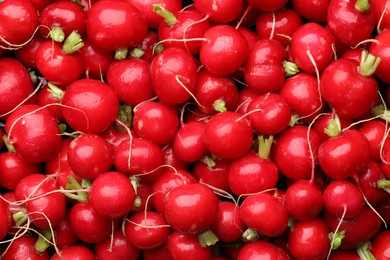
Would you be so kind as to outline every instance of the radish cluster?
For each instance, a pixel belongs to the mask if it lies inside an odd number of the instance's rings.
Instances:
[[[390,140],[389,135],[390,105],[390,0],[197,0],[193,2],[173,0],[82,0],[78,1],[30,0],[2,0],[0,6],[0,169],[0,259],[166,259],[185,260],[258,259],[390,259]]]

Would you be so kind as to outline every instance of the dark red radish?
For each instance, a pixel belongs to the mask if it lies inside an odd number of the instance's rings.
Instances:
[[[94,253],[93,253],[91,249],[84,245],[78,244],[79,245],[75,245],[63,248],[58,252],[54,253],[49,260],[73,259],[88,260],[92,260],[96,259],[96,257]]]
[[[118,127],[116,123],[114,123],[110,125],[108,129],[107,129],[99,135],[104,138],[109,144],[111,148],[112,152],[115,152],[116,148],[124,141],[129,139],[129,134],[124,130],[119,127]],[[134,132],[133,129],[130,129],[130,132],[133,138],[137,136]]]
[[[150,67],[151,79],[154,92],[161,102],[171,105],[175,105],[182,104],[189,100],[193,94],[195,88],[195,84],[197,72],[197,65],[192,55],[182,48],[174,47],[170,47],[165,49],[156,56],[151,63]]]
[[[302,20],[299,14],[295,10],[290,8],[285,8],[287,9],[282,9],[275,12],[268,12],[260,13],[257,17],[255,27],[256,25],[256,31],[261,39],[267,38],[276,40],[283,44],[286,48],[290,43],[291,38],[296,29],[298,29],[302,24]]]
[[[34,86],[30,76],[27,69],[17,60],[9,57],[0,58],[0,82],[1,86],[0,93],[0,119],[6,120],[11,111],[21,104],[36,103],[36,96],[33,94],[34,90]]]
[[[124,229],[124,233],[128,240],[135,246],[140,249],[145,249],[156,248],[165,244],[171,232],[170,228],[164,216],[158,213],[151,211],[145,211],[143,212],[138,212],[132,215],[125,220]]]
[[[217,218],[219,201],[217,197],[211,189],[204,185],[199,183],[188,184],[182,185],[170,191],[166,197],[164,215],[170,226],[175,230],[184,234],[195,234],[197,235],[208,230],[213,225]]]
[[[389,30],[385,30],[374,38],[375,41],[370,45],[369,52],[376,57],[380,58],[382,60],[381,61],[375,71],[375,76],[376,76],[382,81],[386,83],[390,83],[390,76],[387,70],[388,65],[389,67],[390,61],[390,55],[388,51],[387,51],[390,45],[390,32]]]
[[[126,237],[121,229],[117,228],[112,235],[113,237],[109,237],[103,241],[99,243],[95,244],[94,251],[97,258],[103,260],[117,259],[121,258],[130,260],[134,260],[139,259],[141,252],[138,248],[133,245]]]
[[[371,110],[376,101],[378,93],[378,84],[374,77],[371,76],[374,72],[380,61],[366,52],[367,51],[363,51],[360,65],[354,60],[341,59],[334,61],[328,65],[321,75],[321,82],[320,87],[321,95],[328,104],[332,106],[335,111],[340,117],[348,119],[353,119],[363,115]]]
[[[51,37],[55,41],[60,42],[64,41],[66,37],[70,35],[72,31],[77,31],[82,38],[86,32],[86,13],[82,7],[78,4],[74,2],[56,1],[46,6],[40,13],[39,19],[41,27],[39,27],[39,32],[41,36],[46,37]]]
[[[139,212],[147,210],[151,211],[155,211],[153,205],[150,200],[151,196],[153,196],[152,193],[152,188],[153,182],[143,180],[140,178],[135,178],[135,183],[133,179],[129,179],[131,180],[133,185],[136,184],[136,196],[131,212],[136,213],[134,212]]]
[[[324,103],[320,94],[319,89],[319,82],[315,76],[307,73],[300,73],[296,75],[287,79],[280,90],[279,89],[279,94],[290,107],[293,113],[297,114],[298,118],[304,122],[311,122],[317,115],[323,111],[324,107]]]
[[[93,4],[87,14],[87,36],[93,45],[105,51],[116,51],[116,59],[124,59],[127,55],[128,49],[138,46],[143,40],[147,31],[147,21],[144,14],[134,5],[129,1],[100,1]]]
[[[386,0],[379,0],[377,1],[371,1],[370,4],[370,8],[374,14],[376,23],[377,25],[377,30],[378,28],[380,33],[385,30],[390,28],[390,18],[389,14],[390,6],[388,1]]]
[[[59,104],[61,103],[57,96],[56,97],[55,90],[53,93],[52,89],[54,89],[58,88],[50,83],[49,83],[42,88],[41,88],[38,94],[38,105],[43,106],[47,106],[47,110],[51,112],[58,122],[64,122],[64,118],[62,114],[61,107]]]
[[[318,148],[318,163],[326,175],[334,179],[344,179],[352,176],[360,171],[364,170],[371,157],[370,150],[370,146],[367,140],[363,134],[356,130],[344,130],[341,134],[323,141]]]
[[[366,122],[362,124],[359,128],[359,131],[364,134],[364,135],[367,139],[369,142],[371,150],[371,160],[378,162],[382,161],[380,157],[382,141],[384,140],[386,128],[386,123],[380,120],[371,120],[373,121]]]
[[[146,139],[138,138],[132,138],[131,141],[127,140],[122,142],[117,148],[114,153],[113,164],[118,171],[127,175],[138,175],[142,179],[151,181],[156,179],[162,172],[163,170],[161,167],[163,163],[164,158],[162,149],[156,144]]]
[[[233,242],[239,240],[246,228],[242,221],[240,217],[240,209],[235,203],[228,201],[219,201],[219,208],[217,220],[215,222],[211,227],[211,231],[212,230],[221,242],[228,243]]]
[[[151,99],[154,95],[154,91],[152,85],[150,69],[150,64],[144,60],[138,59],[125,59],[127,60],[116,61],[112,62],[108,67],[106,77],[107,83],[110,87],[114,89],[120,101],[125,104],[133,106],[133,107],[144,101]]]
[[[370,250],[372,254],[375,258],[377,260],[384,260],[389,258],[390,256],[390,231],[388,230],[384,230],[379,232],[373,239],[371,245],[371,250]]]
[[[197,102],[195,103],[201,112],[207,115],[211,115],[220,112],[232,111],[236,106],[237,101],[238,97],[238,88],[236,84],[232,78],[225,76],[218,76],[213,74],[206,70],[201,70],[203,71],[198,72],[195,86],[194,95]]]
[[[18,200],[24,202],[23,204],[27,211],[28,217],[35,226],[45,229],[58,226],[61,222],[66,212],[66,203],[65,196],[59,192],[56,184],[53,178],[48,177],[42,174],[35,173],[28,175],[21,180],[19,182],[15,189],[15,194]]]
[[[354,122],[350,119],[346,119],[338,117],[338,115],[332,112],[333,113],[325,113],[319,116],[313,124],[311,128],[315,129],[320,136],[322,140],[324,140],[336,135],[346,128],[355,129],[357,129],[354,127],[350,125]]]
[[[68,162],[71,168],[76,175],[83,179],[95,179],[99,175],[108,171],[112,167],[113,163],[113,153],[110,146],[106,140],[102,137],[98,135],[90,133],[82,134],[74,139],[70,144],[67,153]]]
[[[270,12],[276,11],[280,9],[286,4],[287,4],[288,0],[278,0],[270,2],[271,1],[261,0],[248,0],[248,4],[252,7],[253,7],[261,11]]]
[[[317,68],[321,72],[331,61],[334,54],[333,49],[334,41],[330,32],[320,24],[315,22],[308,22],[299,27],[292,36],[290,46],[291,61],[297,64],[300,70],[309,73],[315,73]]]
[[[155,143],[159,145],[165,145],[169,143],[173,140],[176,133],[179,128],[179,119],[177,111],[172,107],[160,102],[145,101],[138,106],[134,109],[133,125],[134,129],[138,136],[143,138],[148,139]]]
[[[169,144],[163,147],[163,152],[164,160],[163,164],[166,165],[170,165],[174,168],[177,169],[181,169],[185,170],[188,169],[189,163],[183,161],[178,158],[173,149],[173,147],[172,143]]]
[[[323,23],[327,21],[327,12],[330,1],[331,0],[311,0],[309,1],[305,0],[291,0],[291,3],[294,10],[302,17],[314,22]]]
[[[142,251],[142,255],[144,260],[151,260],[156,259],[167,260],[171,260],[173,259],[171,254],[167,246],[168,245],[164,245],[159,247],[150,249],[146,249]]]
[[[228,178],[229,174],[229,170],[231,165],[231,160],[213,159],[212,157],[210,162],[207,156],[202,159],[196,162],[193,168],[192,173],[195,178],[200,182],[211,186],[224,191],[229,192],[231,191]]]
[[[73,231],[70,223],[69,212],[70,211],[67,211],[64,217],[59,225],[53,230],[55,235],[54,236],[54,240],[56,241],[53,241],[57,247],[62,249],[62,248],[71,246],[75,245],[80,242],[79,241],[79,240]]]
[[[5,49],[16,49],[21,47],[29,41],[33,36],[39,24],[39,15],[36,8],[32,2],[27,0],[5,0],[0,3],[0,46]]]
[[[247,27],[241,26],[237,29],[240,31],[247,41],[249,47],[249,51],[252,47],[260,38],[257,33]],[[255,10],[251,8],[250,8],[250,10]]]
[[[247,87],[242,88],[239,92],[236,109],[236,113],[237,112],[241,114],[246,114],[247,110],[247,108],[252,100],[254,100],[258,95],[254,90],[249,87],[245,86]]]
[[[265,236],[274,237],[280,236],[287,230],[288,220],[288,213],[282,202],[275,196],[267,192],[262,192],[245,197],[245,198],[240,206],[240,217],[242,221],[250,230],[243,233],[243,238],[250,241],[254,239],[259,233]]]
[[[167,246],[171,255],[172,259],[179,259],[196,260],[200,259],[205,260],[211,260],[212,251],[210,247],[204,247],[199,243],[198,236],[191,234],[183,234],[177,231],[173,231],[168,238],[167,242]]]
[[[301,221],[305,221],[310,220],[315,218],[319,215],[323,208],[323,196],[321,191],[316,185],[316,184],[308,180],[298,180],[288,187],[285,194],[284,200],[284,204],[290,217],[296,220]]]
[[[256,64],[260,64],[266,62],[282,63],[286,57],[286,51],[283,45],[279,42],[273,39],[264,38],[257,41],[252,45],[247,58],[247,62]]]
[[[28,43],[21,48],[18,49],[14,51],[15,56],[19,62],[23,64],[26,68],[35,69],[36,69],[35,56],[36,51],[40,44],[47,40],[39,35],[35,35]]]
[[[31,1],[34,5],[36,7],[37,11],[41,12],[44,8],[53,2],[55,1],[53,0],[31,0]]]
[[[161,45],[157,45],[159,41],[159,39],[158,35],[156,31],[152,29],[148,29],[148,30],[142,42],[139,47],[139,48],[143,53],[141,57],[141,59],[142,59],[150,63],[151,63],[155,56],[160,52],[161,52]]]
[[[194,9],[195,10],[183,10],[176,12],[171,12],[171,10],[165,8],[160,4],[154,4],[153,8],[155,12],[164,17],[164,21],[159,24],[158,31],[158,35],[162,45],[164,48],[175,47],[181,48],[187,50],[193,55],[195,55],[199,53],[202,38],[206,30],[210,28],[210,23],[203,14]]]
[[[31,235],[24,235],[13,239],[12,243],[10,243],[7,249],[7,251],[3,252],[2,257],[2,259],[7,260],[23,259],[40,260],[47,260],[49,259],[49,255],[47,251],[41,252],[42,253],[37,252],[35,248],[35,244],[37,240],[37,238]]]
[[[331,254],[329,256],[329,260],[360,260],[360,258],[356,250],[350,249],[352,250],[335,249],[337,250],[333,250]]]
[[[9,205],[3,198],[2,196],[0,199],[0,223],[0,239],[3,240],[7,235],[10,230],[11,226],[11,217]]]
[[[199,55],[201,64],[211,73],[221,76],[226,76],[235,72],[243,65],[246,60],[248,54],[249,48],[247,41],[240,31],[229,25],[224,24],[220,24],[211,27],[204,33],[203,38],[206,39],[202,42]]]
[[[77,131],[80,131],[86,133],[101,133],[105,130],[115,121],[119,106],[119,101],[114,91],[106,84],[100,81],[92,79],[80,79],[69,85],[64,93],[62,100],[62,110],[64,118],[71,128]]]
[[[17,154],[28,163],[40,163],[52,159],[58,150],[59,150],[61,142],[60,130],[54,117],[51,113],[43,107],[36,105],[22,105],[11,114],[6,121],[5,130],[8,137],[8,143],[14,147]]]
[[[370,38],[376,24],[374,12],[370,6],[370,1],[362,0],[364,1],[352,1],[334,0],[329,3],[327,14],[327,26],[332,34],[344,45],[354,47],[362,41]]]
[[[93,208],[91,202],[78,202],[71,207],[70,212],[70,223],[73,230],[76,236],[82,241],[86,243],[94,244],[99,243],[103,241],[108,238],[112,231],[112,219],[104,216],[96,212]]]
[[[271,242],[270,242],[263,240],[259,240],[252,243],[247,243],[240,249],[237,260],[250,260],[261,259],[265,258],[272,259],[285,260],[290,259],[286,251],[280,247]]]
[[[161,174],[152,184],[152,194],[153,194],[150,198],[151,203],[157,212],[161,213],[165,213],[165,198],[171,191],[180,186],[192,183],[196,183],[196,180],[193,175],[186,171],[181,169],[168,169]]]
[[[205,15],[213,22],[218,24],[231,22],[236,19],[239,15],[244,5],[244,1],[240,0],[234,0],[230,1],[222,0],[215,1],[205,0],[195,0],[194,3],[195,8]]]
[[[67,53],[63,50],[63,46],[61,43],[53,42],[51,40],[47,40],[40,44],[36,51],[35,56],[35,62],[37,67],[40,72],[45,78],[47,80],[58,87],[63,89],[70,84],[79,79],[84,71],[82,61],[78,53]]]
[[[303,125],[297,125],[287,129],[274,139],[276,141],[272,150],[272,158],[281,173],[288,178],[294,180],[305,179],[309,179],[313,170],[314,172],[313,166],[317,161],[317,150],[322,141],[319,135],[315,130]]]
[[[288,246],[293,257],[300,259],[311,259],[316,260],[325,259],[328,253],[330,248],[329,233],[330,231],[325,221],[319,218],[315,218],[311,220],[301,221],[294,222],[294,226],[289,233]]]
[[[203,136],[206,146],[210,152],[223,159],[234,159],[240,157],[248,152],[252,145],[253,133],[252,129],[248,120],[240,114],[235,112],[228,111],[226,112],[217,114],[212,117],[209,122],[206,123]]]

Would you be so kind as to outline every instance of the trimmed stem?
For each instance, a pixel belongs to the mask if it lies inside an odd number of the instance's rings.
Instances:
[[[133,127],[132,126],[132,107],[129,105],[121,105],[118,111],[117,116],[118,120],[128,127],[129,128]],[[118,130],[122,132],[124,132],[125,131],[124,126],[122,126],[117,123]]]
[[[225,101],[221,99],[219,99],[215,101],[214,102],[212,106],[213,107],[215,111],[220,112],[226,112],[227,110]]]
[[[357,0],[355,4],[355,6],[356,10],[360,12],[361,13],[368,12],[370,9],[370,5],[369,0]]]
[[[341,245],[342,244],[342,240],[344,239],[346,231],[344,230],[341,231],[336,233],[333,233],[333,232],[329,234],[329,239],[332,244],[331,245],[331,249],[334,250],[338,249]]]
[[[258,239],[259,235],[259,232],[253,229],[249,228],[248,228],[243,232],[242,237],[245,241],[249,241],[252,242]]]
[[[157,14],[163,17],[165,21],[168,26],[172,26],[176,24],[178,22],[177,18],[173,15],[173,13],[165,9],[165,7],[161,4],[153,4],[153,11]]]
[[[71,0],[71,2],[75,3],[80,6],[80,7],[85,8],[85,7],[80,0]]]
[[[379,189],[382,189],[390,193],[390,180],[388,179],[380,179],[377,184]]]
[[[286,77],[290,77],[296,75],[298,72],[299,74],[299,69],[298,65],[292,62],[284,60],[282,66],[283,64],[284,73]]]
[[[356,248],[358,254],[360,258],[360,259],[365,260],[374,260],[376,259],[374,255],[372,254],[370,250],[371,250],[371,244],[372,243],[368,242]]]
[[[13,145],[12,145],[8,142],[8,138],[7,135],[4,134],[2,137],[3,142],[9,152],[15,153],[16,151]]]
[[[298,122],[300,118],[301,117],[297,114],[295,113],[291,116],[289,124],[290,128],[291,127],[295,126]]]
[[[381,57],[377,57],[369,53],[368,51],[364,50],[363,50],[361,54],[361,61],[359,67],[359,73],[364,76],[367,77],[368,77],[372,76],[379,65],[381,61]]]
[[[258,156],[264,159],[268,160],[269,158],[270,153],[272,144],[273,142],[273,137],[272,135],[265,139],[263,135],[259,135],[261,136],[258,136]]]
[[[202,159],[201,157],[201,161],[209,167],[211,168],[215,166],[216,164],[212,157],[206,155],[206,157],[205,155]]]
[[[47,91],[49,91],[53,97],[59,100],[60,101],[62,100],[64,93],[64,91],[53,84],[49,82],[48,85]]]
[[[198,236],[199,242],[202,247],[205,247],[215,245],[219,240],[217,236],[210,230],[205,230],[207,231],[201,232]]]
[[[84,43],[82,39],[81,38],[80,33],[79,35],[76,31],[72,31],[72,32],[66,39],[63,45],[63,49],[65,53],[70,54],[71,54],[81,49],[84,45]]]
[[[128,48],[120,48],[116,50],[115,55],[115,59],[118,60],[122,60],[126,59],[128,52],[129,51]]]
[[[17,211],[19,212],[15,212],[12,216],[12,217],[15,222],[15,226],[19,227],[20,226],[26,222],[28,218],[27,214],[23,211]]]
[[[136,195],[138,194],[139,182],[139,178],[134,176],[130,176],[129,179],[134,189]]]
[[[132,49],[130,53],[130,56],[134,58],[141,58],[144,54],[145,53],[141,48],[137,47],[133,49]]]
[[[334,137],[338,135],[342,132],[340,121],[337,115],[334,115],[336,116],[332,119],[330,121],[328,125],[324,130],[325,133],[330,137]]]
[[[164,47],[162,43],[157,43],[153,48],[155,54],[158,54],[164,50]]]
[[[37,252],[42,253],[46,251],[50,246],[50,243],[47,242],[52,240],[52,235],[50,231],[51,230],[46,230],[42,233],[44,234],[40,234],[36,242],[35,243],[34,247]]]
[[[70,198],[74,199],[80,202],[84,202],[88,200],[89,197],[87,192],[77,192],[77,194],[78,195],[66,192],[65,191],[65,195]],[[72,176],[68,176],[68,179],[69,183],[67,183],[66,188],[68,190],[80,190],[84,189],[80,183],[73,177]]]
[[[60,43],[64,41],[65,39],[65,34],[63,30],[59,27],[55,27],[51,28],[51,29],[49,34],[51,39],[56,42],[60,42]]]

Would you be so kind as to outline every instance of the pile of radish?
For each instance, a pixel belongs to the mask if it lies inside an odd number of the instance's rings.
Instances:
[[[139,259],[179,260],[324,259],[390,259],[390,107],[390,0],[121,0],[0,0],[0,155],[0,259],[42,260]]]

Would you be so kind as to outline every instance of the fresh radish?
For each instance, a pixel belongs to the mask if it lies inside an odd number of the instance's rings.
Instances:
[[[371,160],[378,162],[380,162],[381,145],[383,140],[385,136],[386,127],[386,123],[382,121],[378,120],[374,120],[367,122],[363,123],[359,129],[360,132],[363,133],[369,142],[371,150]]]
[[[42,253],[37,252],[35,248],[35,244],[37,240],[37,238],[31,235],[24,235],[17,238],[13,239],[12,243],[10,243],[7,251],[2,253],[2,259],[7,260],[23,259],[40,260],[47,260],[49,259],[49,255],[47,251],[41,252]]]
[[[176,169],[181,169],[185,170],[188,169],[189,163],[183,161],[178,158],[173,149],[173,147],[172,143],[169,144],[163,147],[163,151],[164,161],[163,165],[169,165]]]
[[[263,258],[285,260],[289,259],[287,252],[283,249],[270,242],[266,241],[259,241],[261,240],[251,243],[247,243],[240,249],[237,260],[253,260]]]
[[[375,16],[375,20],[377,25],[377,29],[379,29],[379,32],[383,31],[390,28],[390,18],[389,14],[390,6],[388,0],[379,0],[377,1],[370,1],[370,7]]]
[[[0,239],[3,240],[7,235],[10,230],[11,224],[11,219],[10,210],[7,202],[3,200],[3,198],[4,197],[0,198],[0,217],[1,221],[0,228]]]
[[[259,0],[249,0],[248,2],[250,6],[257,9],[261,11],[271,12],[276,11],[280,9],[286,4],[287,4],[288,0],[278,0],[270,2],[271,1]]]
[[[321,138],[323,140],[327,139],[343,130],[347,128],[352,129],[357,129],[352,125],[353,121],[352,119],[348,119],[340,118],[336,113],[332,112],[333,113],[325,113],[317,117],[315,122],[313,123],[312,128],[317,131]]]
[[[71,246],[75,245],[80,242],[79,240],[73,231],[70,222],[69,211],[67,211],[64,217],[61,222],[54,230],[54,234],[55,234],[53,243],[59,248],[63,249],[62,248]]]
[[[219,0],[215,1],[205,0],[195,0],[194,3],[195,8],[205,15],[213,22],[218,24],[231,22],[237,18],[241,11],[245,2],[241,0]]]
[[[155,248],[150,249],[146,249],[142,251],[142,255],[144,260],[151,260],[155,259],[168,260],[172,260],[172,256],[166,244],[163,246],[162,246]]]
[[[386,83],[390,83],[390,76],[386,69],[387,67],[390,63],[390,56],[387,50],[390,45],[390,31],[386,30],[381,33],[377,35],[374,39],[373,43],[370,46],[369,52],[376,57],[380,58],[382,60],[380,61],[379,65],[375,71],[375,76],[376,76],[382,81]]]
[[[54,86],[50,83],[46,84],[42,89],[41,88],[38,94],[38,105],[42,106],[46,106],[47,108],[53,115],[59,123],[64,122],[64,118],[62,112],[60,104],[60,100],[56,97],[56,95],[52,93],[51,88]]]
[[[173,231],[168,238],[167,243],[168,248],[171,255],[172,259],[180,259],[195,260],[200,259],[207,260],[211,260],[212,251],[210,247],[204,247],[200,244],[197,236],[192,234],[183,234],[177,231]]]
[[[44,42],[46,39],[37,34],[28,42],[29,43],[18,49],[14,51],[15,56],[19,62],[23,64],[26,68],[35,69],[36,69],[35,56],[36,51],[40,44]]]
[[[231,166],[232,160],[212,159],[212,157],[210,162],[207,156],[202,159],[196,162],[192,171],[193,176],[200,182],[205,184],[210,185],[215,188],[228,192],[232,191],[229,184],[229,170]]]
[[[311,21],[316,22],[323,23],[327,21],[327,11],[329,6],[330,0],[309,0],[311,1],[303,0],[292,0],[290,1],[294,10],[301,16]]]
[[[390,244],[390,231],[388,230],[382,230],[373,240],[371,246],[371,252],[375,259],[380,260],[384,260],[388,258],[389,258]]]
[[[83,245],[74,245],[64,248],[63,248],[58,252],[51,256],[50,260],[70,259],[74,258],[78,258],[84,260],[92,260],[96,259],[96,257],[94,253],[87,247]]]

